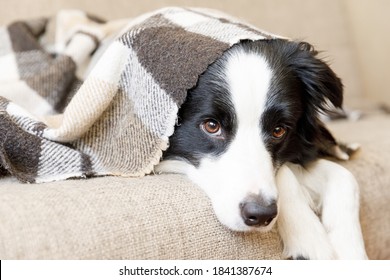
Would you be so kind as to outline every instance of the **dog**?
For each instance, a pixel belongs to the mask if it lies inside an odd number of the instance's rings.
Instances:
[[[341,81],[326,63],[318,57],[318,53],[309,43],[290,41],[283,38],[257,41],[242,41],[228,50],[199,77],[197,85],[188,91],[187,99],[180,109],[174,133],[169,139],[170,145],[164,153],[162,162],[156,167],[156,172],[183,173],[208,195],[218,220],[229,229],[236,231],[269,231],[276,223],[284,245],[285,258],[300,259],[367,259],[359,219],[359,188],[354,176],[342,166],[327,159],[326,156],[331,155],[345,160],[349,156],[341,150],[333,137],[320,120],[320,114],[327,111],[330,105],[340,109],[343,99],[343,86]]]

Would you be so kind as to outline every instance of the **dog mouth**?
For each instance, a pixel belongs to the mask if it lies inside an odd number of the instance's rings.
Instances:
[[[245,221],[244,222],[246,226],[246,230],[244,231],[255,232],[264,232],[262,233],[268,232],[272,230],[276,222],[277,218],[277,216],[276,216],[272,218],[269,218],[269,220],[267,220],[261,225],[256,225],[258,224],[252,225],[248,225],[248,222],[251,223],[253,223],[253,221]],[[257,222],[256,220],[255,223]]]
[[[269,218],[268,220],[264,221],[262,225],[259,225],[258,222],[258,218],[255,216],[250,216],[244,220],[244,222],[246,225],[261,228],[265,228],[269,225],[271,224],[274,219],[275,218]]]
[[[220,222],[228,229],[235,232],[246,232],[251,233],[253,232],[266,233],[272,230],[273,229],[277,219],[277,217],[276,217],[270,221],[267,225],[258,225],[252,226],[254,225],[248,226],[244,221],[240,220],[235,223],[230,223],[228,224],[221,221]]]

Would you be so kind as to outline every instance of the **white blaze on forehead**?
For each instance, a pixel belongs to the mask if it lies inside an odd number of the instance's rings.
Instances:
[[[256,194],[262,194],[267,198],[274,196],[274,173],[272,159],[271,155],[266,148],[262,138],[261,123],[261,117],[264,111],[268,92],[270,87],[272,75],[272,71],[264,58],[258,54],[250,53],[241,50],[231,53],[228,59],[226,69],[226,78],[235,112],[237,123],[237,129],[236,134],[226,153],[228,158],[232,157],[245,164],[244,171],[256,181],[252,186],[247,186],[255,189],[250,189]]]
[[[256,122],[258,128],[261,115],[264,110],[268,91],[271,83],[272,72],[264,58],[260,55],[239,50],[240,51],[233,52],[229,58],[226,69],[226,75],[229,88],[239,123],[239,127],[243,126],[253,126],[253,122]]]
[[[225,151],[219,156],[208,155],[201,159],[199,167],[189,169],[187,175],[206,192],[211,199],[215,212],[219,220],[228,227],[235,230],[248,230],[253,229],[245,225],[240,213],[240,204],[245,202],[249,195],[258,195],[265,204],[277,199],[277,192],[275,184],[275,173],[271,155],[267,150],[262,138],[261,125],[261,117],[265,107],[267,95],[271,82],[272,72],[264,58],[254,54],[249,54],[241,50],[230,53],[226,61],[225,76],[236,119],[236,133]]]

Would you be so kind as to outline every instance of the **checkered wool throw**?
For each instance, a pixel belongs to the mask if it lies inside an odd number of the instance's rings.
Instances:
[[[226,50],[242,39],[258,40],[275,37],[215,11],[178,8],[167,8],[135,19],[105,22],[80,11],[61,11],[55,18],[16,22],[0,29],[0,174],[11,174],[25,182],[44,182],[76,177],[107,175],[132,176],[142,176],[151,172],[168,146],[168,138],[173,132],[178,109],[185,100],[187,90],[195,86],[199,75]]]

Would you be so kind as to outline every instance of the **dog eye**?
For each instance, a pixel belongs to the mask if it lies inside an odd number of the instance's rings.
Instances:
[[[272,133],[272,136],[277,139],[281,139],[285,134],[287,132],[285,128],[281,126],[276,126],[278,127],[275,127]]]
[[[214,136],[220,136],[222,132],[221,128],[221,124],[217,121],[212,119],[206,119],[201,125],[202,130],[208,134],[210,134]]]

